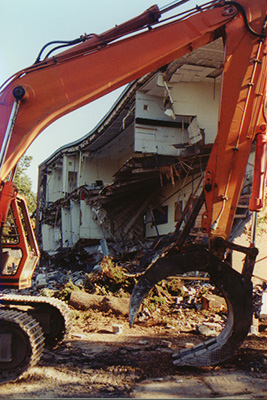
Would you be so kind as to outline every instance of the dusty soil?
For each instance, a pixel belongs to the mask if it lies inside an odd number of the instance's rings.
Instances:
[[[233,385],[233,394],[238,393],[246,396],[253,395],[245,398],[264,398],[265,389],[267,347],[266,342],[266,333],[261,333],[259,337],[249,336],[236,355],[231,359],[216,367],[196,368],[176,368],[172,363],[172,354],[176,348],[185,347],[187,343],[197,343],[204,340],[202,336],[192,332],[179,332],[167,323],[162,321],[156,323],[150,319],[136,323],[131,330],[128,325],[127,318],[117,318],[110,314],[98,312],[91,313],[80,311],[73,311],[76,320],[68,339],[57,348],[52,351],[46,350],[38,366],[32,368],[27,377],[22,378],[18,382],[1,385],[1,391],[0,398],[10,399],[51,398],[104,398],[151,397],[150,386],[156,388],[163,384],[167,391],[174,391],[174,395],[164,394],[161,387],[156,398],[177,397],[189,398],[203,397],[202,393],[208,398],[217,397],[225,393],[219,390],[220,376],[225,386],[225,374],[238,374],[238,388]],[[122,330],[122,334],[113,334],[113,327],[116,323],[120,325]],[[205,390],[197,397],[194,384],[199,388],[204,385]],[[174,385],[183,385],[183,381],[190,383],[178,392]],[[250,389],[241,382],[250,382]],[[211,383],[206,381],[207,377],[214,379]],[[216,382],[216,387],[212,386],[212,382]],[[229,384],[227,388],[229,395]]]
[[[16,382],[1,385],[0,398],[9,399],[20,399],[79,398],[227,398],[262,399],[267,398],[266,368],[267,358],[267,341],[266,320],[261,323],[259,336],[248,336],[236,355],[220,365],[202,368],[178,368],[173,365],[172,355],[177,348],[181,348],[204,341],[206,338],[196,333],[189,322],[190,314],[177,315],[164,314],[157,318],[150,318],[135,323],[131,330],[126,317],[116,317],[112,314],[95,311],[79,311],[73,310],[74,322],[70,335],[57,349],[45,351],[37,366],[31,369],[28,375]],[[254,273],[257,278],[253,279],[255,284],[266,281],[267,231],[257,239],[257,246],[260,251]],[[240,270],[244,256],[241,252],[236,254],[234,261],[235,269]],[[238,240],[239,244],[248,245],[248,236],[244,234]],[[113,325],[121,325],[122,334],[113,334]],[[198,325],[209,318],[202,315],[193,321]]]

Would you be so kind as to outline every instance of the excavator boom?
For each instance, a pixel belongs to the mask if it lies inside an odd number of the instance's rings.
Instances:
[[[25,91],[25,95],[20,105],[5,160],[2,166],[0,178],[5,179],[32,142],[47,126],[60,117],[108,93],[117,88],[165,65],[177,58],[215,39],[222,34],[221,29],[236,15],[236,10],[231,8],[229,12],[223,7],[215,7],[187,18],[158,27],[150,28],[146,31],[106,45],[105,35],[98,38],[93,37],[73,49],[40,62],[16,74],[2,91],[0,97],[0,141],[3,142],[14,101],[13,89],[22,87]]]
[[[225,46],[225,56],[222,80],[221,105],[217,137],[206,171],[205,193],[206,197],[207,211],[204,215],[204,224],[212,238],[221,237],[227,240],[230,234],[235,213],[242,186],[249,155],[256,134],[264,132],[266,136],[266,117],[264,111],[265,107],[266,89],[266,45],[265,34],[266,2],[258,1],[254,2],[248,1],[247,6],[258,33],[253,35],[247,28],[241,15],[226,25]]]

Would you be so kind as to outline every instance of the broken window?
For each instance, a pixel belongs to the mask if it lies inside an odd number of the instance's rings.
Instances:
[[[69,171],[68,174],[68,193],[71,193],[77,186],[77,172]]]
[[[182,217],[183,205],[183,201],[179,201],[175,202],[175,211],[174,220],[175,222],[180,221],[180,220]]]
[[[153,209],[153,214],[154,220],[152,225],[160,225],[168,223],[168,206],[163,206]]]

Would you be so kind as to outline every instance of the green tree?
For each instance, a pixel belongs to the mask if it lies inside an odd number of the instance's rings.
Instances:
[[[19,190],[19,194],[26,198],[29,211],[30,215],[33,214],[36,208],[36,194],[33,193],[32,188],[32,183],[31,179],[27,176],[26,172],[30,165],[33,157],[25,155],[20,160],[18,164],[16,173],[14,181],[15,184]]]

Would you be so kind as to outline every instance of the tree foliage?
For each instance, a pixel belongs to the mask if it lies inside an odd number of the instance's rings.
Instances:
[[[16,175],[14,181],[15,184],[19,190],[19,194],[26,198],[30,215],[33,214],[36,208],[36,194],[33,193],[32,188],[32,183],[31,179],[27,176],[26,172],[30,165],[33,157],[25,155],[20,160],[17,167]]]

